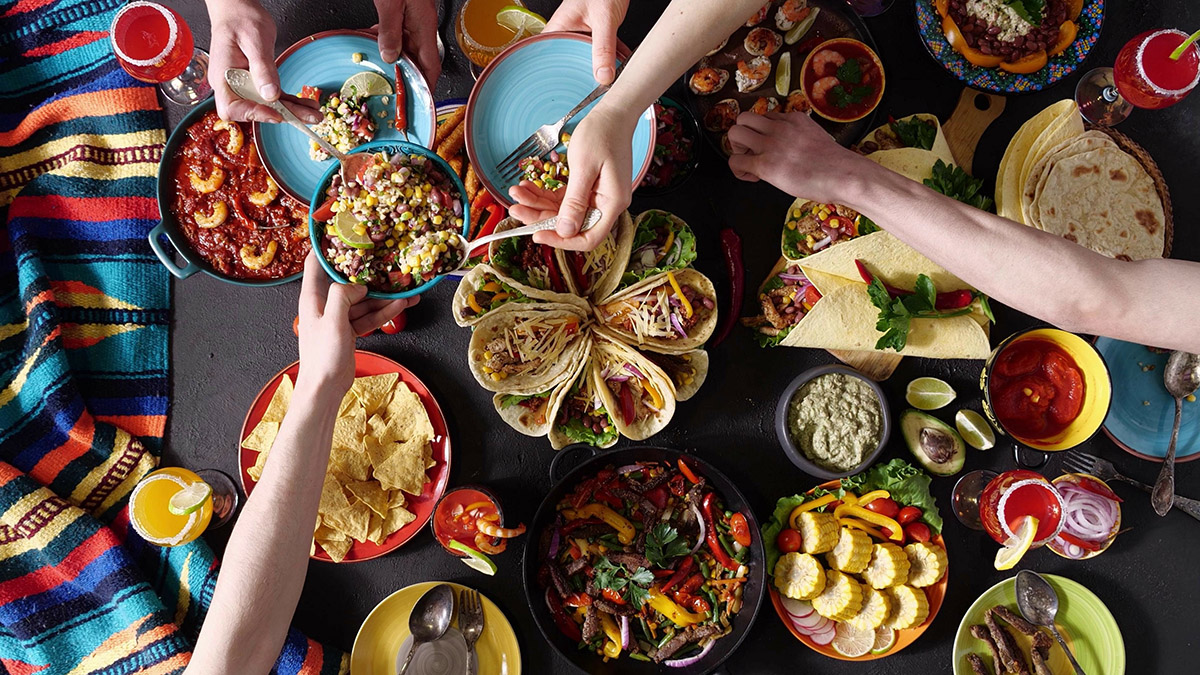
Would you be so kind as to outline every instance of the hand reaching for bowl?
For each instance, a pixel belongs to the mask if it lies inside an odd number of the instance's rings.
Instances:
[[[630,0],[564,0],[548,21],[545,28],[546,32],[561,31],[586,32],[592,34],[592,61],[594,77],[599,84],[611,85],[615,78],[615,64],[617,43],[617,30],[625,16]]]

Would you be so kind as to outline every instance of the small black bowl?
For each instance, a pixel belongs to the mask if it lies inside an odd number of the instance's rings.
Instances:
[[[675,191],[688,181],[699,164],[699,144],[702,138],[699,124],[689,109],[685,106],[666,96],[662,96],[657,102],[660,106],[677,110],[687,134],[692,140],[692,155],[690,160],[679,166],[668,184],[652,186],[645,184],[645,178],[636,190],[639,195],[646,196],[661,196]],[[653,164],[653,155],[649,161]],[[656,118],[656,125],[660,121]],[[656,145],[657,143],[657,129],[656,131]]]

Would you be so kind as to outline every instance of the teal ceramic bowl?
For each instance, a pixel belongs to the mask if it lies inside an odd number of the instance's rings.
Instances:
[[[465,188],[461,180],[447,162],[437,155],[434,151],[417,144],[400,141],[373,141],[357,147],[354,152],[386,152],[390,154],[402,153],[422,156],[434,162],[449,176],[461,200],[465,200]],[[314,220],[310,208],[309,217],[310,236],[313,248],[318,254],[317,258],[321,266],[331,279],[338,283],[345,284],[349,283],[345,276],[336,270],[326,258],[322,247],[323,225]],[[400,299],[416,296],[428,290],[445,278],[444,273],[420,285],[402,292],[388,292],[369,290],[367,297],[383,299]],[[326,200],[325,193],[340,165],[334,163],[325,172],[311,195],[311,204],[321,204]],[[465,238],[470,230],[470,219],[469,210],[464,202],[463,207],[463,223],[460,234]]]

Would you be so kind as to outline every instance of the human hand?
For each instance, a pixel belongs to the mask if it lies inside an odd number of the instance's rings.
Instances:
[[[851,179],[880,169],[879,165],[841,146],[821,127],[806,114],[797,112],[784,114],[774,112],[763,115],[748,112],[740,115],[735,126],[729,130],[728,136],[733,153],[728,162],[735,176],[747,181],[765,180],[791,195],[829,203],[843,203],[848,189],[861,182]]]
[[[545,28],[546,32],[563,31],[589,32],[592,36],[592,60],[594,76],[597,82],[604,85],[611,85],[615,78],[615,66],[617,39],[617,30],[625,16],[630,0],[564,0],[548,21]]]
[[[398,300],[366,299],[367,288],[361,285],[333,283],[320,265],[316,251],[311,251],[306,259],[298,310],[299,324],[300,380],[340,398],[352,385],[355,370],[354,351],[356,337],[373,331],[418,302],[419,296]]]
[[[236,96],[225,81],[225,71],[230,68],[248,68],[264,99],[273,100],[281,99],[298,118],[307,123],[314,124],[320,121],[319,105],[315,102],[289,95],[281,95],[278,73],[274,61],[274,47],[276,27],[270,15],[255,0],[210,0],[208,4],[211,26],[210,63],[208,73],[208,80],[213,89],[218,113],[223,119],[243,121],[280,122],[282,117],[271,108]]]
[[[527,224],[558,214],[557,230],[540,232],[534,235],[535,242],[569,250],[591,250],[598,246],[631,201],[631,140],[637,119],[629,121],[618,111],[611,110],[600,104],[591,110],[572,134],[568,151],[569,179],[560,200],[557,194],[535,189],[531,184],[525,182],[510,189],[509,194],[517,203],[509,210],[512,216]],[[588,207],[595,207],[603,213],[600,221],[588,231],[579,232]]]
[[[374,0],[380,22],[372,30],[377,30],[381,58],[388,63],[394,63],[403,52],[412,58],[425,77],[430,89],[434,88],[441,72],[441,63],[437,47],[438,13],[436,0]]]

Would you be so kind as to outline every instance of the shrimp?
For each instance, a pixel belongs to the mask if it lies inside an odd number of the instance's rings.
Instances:
[[[519,536],[526,531],[525,525],[521,524],[515,528],[504,528],[493,522],[485,518],[478,518],[476,521],[476,526],[479,531],[488,537],[507,539]]]
[[[783,42],[782,36],[769,28],[759,27],[752,30],[748,33],[744,41],[745,50],[754,56],[771,56],[778,51]]]
[[[224,120],[218,120],[213,126],[214,131],[226,130],[228,133],[228,138],[226,144],[226,149],[229,154],[234,155],[238,154],[242,149],[244,142],[244,135],[238,123]]]
[[[493,538],[486,536],[484,533],[480,532],[476,534],[474,541],[477,548],[482,552],[489,555],[495,555],[505,552],[507,545],[507,540],[502,538],[497,546],[493,544]]]
[[[248,269],[255,270],[263,269],[272,263],[277,251],[278,244],[273,240],[267,243],[266,249],[259,253],[259,248],[252,244],[243,245],[240,250],[240,257],[243,263]]]
[[[775,18],[776,26],[782,31],[788,31],[808,16],[811,10],[807,5],[807,0],[785,0],[777,12]]]
[[[834,75],[839,67],[846,63],[846,58],[841,54],[831,49],[825,49],[815,54],[812,58],[812,64],[814,72],[821,77]]]
[[[790,113],[795,112],[808,113],[811,111],[811,107],[806,96],[802,90],[797,89],[788,94],[784,107],[784,113]]]
[[[840,80],[834,76],[828,76],[813,82],[811,94],[812,101],[819,105],[825,105],[827,102],[826,98],[830,90],[840,85]]]
[[[739,92],[746,93],[759,88],[768,78],[771,72],[771,60],[763,55],[752,59],[748,62],[744,61],[738,61],[736,79]]]
[[[266,178],[266,189],[261,192],[252,192],[246,197],[250,202],[258,206],[266,206],[275,200],[279,194],[279,187],[268,175]]]
[[[702,67],[695,72],[689,80],[689,87],[696,95],[709,95],[715,93],[723,88],[728,80],[729,76],[728,71],[709,67]]]
[[[193,212],[193,220],[198,227],[205,229],[209,229],[217,227],[223,224],[226,220],[228,216],[228,208],[224,201],[219,201],[212,205],[212,215],[206,215],[200,211]]]
[[[189,173],[190,184],[195,191],[206,194],[214,192],[222,186],[226,178],[226,174],[224,170],[218,166],[213,165],[208,178],[201,178],[194,170]]]
[[[764,115],[769,112],[776,110],[778,106],[778,100],[774,97],[760,97],[750,109],[750,112],[761,115]]]
[[[737,99],[728,98],[721,101],[714,105],[704,116],[704,124],[706,129],[713,132],[725,132],[735,124],[737,117],[741,111]]]
[[[746,21],[745,25],[748,27],[753,27],[765,20],[770,10],[771,2],[768,1],[753,15]]]

